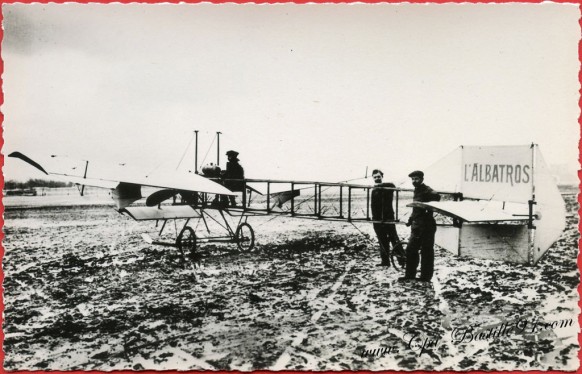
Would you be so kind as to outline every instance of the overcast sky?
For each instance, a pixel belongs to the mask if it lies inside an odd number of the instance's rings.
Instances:
[[[389,179],[398,180],[414,169],[424,169],[460,145],[504,145],[538,143],[548,164],[568,164],[574,174],[578,166],[578,72],[579,10],[576,5],[552,4],[413,5],[409,4],[272,5],[198,4],[193,5],[5,4],[3,8],[5,34],[1,52],[4,60],[4,155],[14,150],[55,154],[114,163],[125,162],[152,169],[164,161],[166,167],[176,168],[195,130],[200,130],[199,159],[201,163],[217,131],[221,131],[221,165],[226,161],[225,150],[237,149],[248,178],[343,180],[364,176],[366,166],[383,168]],[[39,177],[36,170],[21,162],[5,158],[5,179]],[[191,170],[195,164],[193,142],[180,167]],[[204,163],[216,162],[216,149],[212,147]]]

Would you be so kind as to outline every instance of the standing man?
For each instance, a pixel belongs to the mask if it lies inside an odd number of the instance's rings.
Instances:
[[[245,194],[244,187],[244,183],[241,179],[244,179],[244,171],[243,167],[239,164],[239,160],[237,157],[239,153],[233,150],[226,152],[228,160],[226,166],[226,170],[222,174],[223,178],[225,179],[224,186],[232,191],[241,191]],[[231,206],[236,206],[235,196],[229,196]],[[236,180],[228,180],[231,179],[240,179],[242,181]]]
[[[426,282],[430,282],[432,278],[434,269],[434,244],[436,229],[436,224],[432,212],[421,208],[414,208],[406,226],[411,226],[411,234],[406,251],[406,271],[405,276],[398,279],[402,282],[413,280],[417,280]],[[440,195],[424,184],[424,173],[421,171],[413,171],[409,176],[415,189],[414,188],[413,202],[421,202],[440,201]],[[421,258],[421,274],[420,278],[415,278],[419,261],[419,249]]]
[[[371,173],[375,184],[371,196],[371,201],[372,219],[375,221],[394,221],[393,198],[393,190],[382,188],[383,187],[395,188],[394,183],[382,183],[383,177],[383,171],[376,169]],[[376,265],[390,267],[390,242],[394,248],[399,242],[395,225],[393,224],[374,222],[373,226],[379,242],[380,250],[381,263]]]

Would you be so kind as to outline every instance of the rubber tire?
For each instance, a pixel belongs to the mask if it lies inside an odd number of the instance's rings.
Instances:
[[[235,239],[238,247],[242,252],[250,251],[254,248],[255,240],[254,230],[252,228],[248,223],[242,223],[237,229],[235,235]],[[249,234],[250,240],[248,241],[242,239],[245,239],[241,236],[244,234],[245,227],[249,231],[250,235]],[[243,244],[250,242],[248,246]]]
[[[191,227],[186,226],[182,230],[176,240],[176,246],[179,250],[182,258],[183,263],[187,263],[187,257],[193,261],[196,253],[197,243],[197,239],[194,231]]]

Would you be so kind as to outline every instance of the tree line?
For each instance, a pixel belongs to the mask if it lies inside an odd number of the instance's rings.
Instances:
[[[4,190],[21,189],[29,189],[35,187],[45,187],[49,188],[66,187],[72,187],[74,184],[70,182],[65,182],[48,180],[38,179],[30,179],[26,182],[22,182],[11,180],[5,181],[4,186]]]

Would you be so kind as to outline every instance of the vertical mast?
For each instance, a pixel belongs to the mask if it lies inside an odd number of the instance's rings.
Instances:
[[[195,174],[198,174],[198,130],[194,130],[195,134]]]
[[[536,147],[533,142],[530,147],[531,151],[531,171],[532,175],[531,178],[531,200],[528,200],[529,216],[528,224],[529,234],[528,262],[530,265],[534,265],[535,259],[534,253],[535,245],[535,225],[533,224],[534,216],[535,194],[535,179]]]
[[[217,132],[217,166],[219,166],[220,162],[219,163],[220,157],[220,136],[221,132]]]
[[[465,192],[463,189],[465,181],[467,170],[465,166],[465,147],[461,145],[459,148],[461,148],[461,179],[459,182],[458,190],[454,192],[458,192],[463,193]]]
[[[532,190],[531,200],[535,202],[535,187],[536,157],[536,153],[537,145],[533,143],[531,145],[532,155],[531,159],[532,179],[531,177],[532,183],[532,187],[531,192]]]

